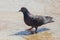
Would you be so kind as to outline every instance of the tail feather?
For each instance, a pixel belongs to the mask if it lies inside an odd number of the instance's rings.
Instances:
[[[44,23],[48,23],[55,22],[51,19],[53,19],[53,17],[47,16],[45,16],[44,19]]]

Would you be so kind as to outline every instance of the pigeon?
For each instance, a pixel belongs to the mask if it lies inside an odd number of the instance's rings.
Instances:
[[[37,31],[38,27],[48,23],[55,22],[52,20],[53,18],[49,16],[44,16],[38,15],[40,16],[36,15],[32,15],[28,10],[26,7],[20,7],[22,8],[18,11],[21,12],[22,12],[24,17],[23,16],[25,24],[29,26],[30,26],[32,27],[27,30],[33,30],[31,29],[35,28],[34,32],[37,33]]]

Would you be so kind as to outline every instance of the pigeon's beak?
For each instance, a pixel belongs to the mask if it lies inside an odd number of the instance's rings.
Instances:
[[[21,10],[17,11],[20,12],[21,12]]]

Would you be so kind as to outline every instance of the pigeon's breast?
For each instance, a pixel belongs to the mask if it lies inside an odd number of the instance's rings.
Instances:
[[[27,17],[28,18],[24,18],[25,25],[26,23],[28,26],[32,26],[33,22],[32,24],[32,19]]]

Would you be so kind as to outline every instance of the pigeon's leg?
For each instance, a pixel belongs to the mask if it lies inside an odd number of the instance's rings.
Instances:
[[[39,27],[35,27],[35,33],[37,33],[37,28]]]
[[[31,28],[27,29],[29,30],[33,29]]]
[[[34,28],[32,27],[26,30],[30,31]]]
[[[33,25],[30,29],[26,29],[32,33],[30,34],[34,34],[33,28],[35,27]]]

